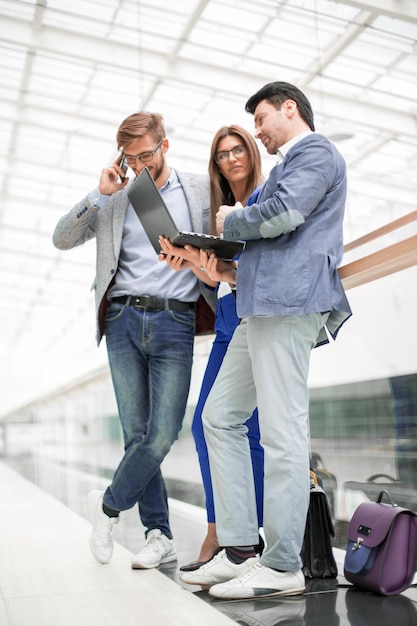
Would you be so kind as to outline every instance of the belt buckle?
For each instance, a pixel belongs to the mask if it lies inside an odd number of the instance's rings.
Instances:
[[[147,295],[144,295],[140,296],[136,296],[134,299],[134,308],[155,308],[155,297],[153,296]]]
[[[145,297],[143,296],[138,296],[134,297],[134,308],[137,309],[142,308],[146,308],[146,303],[143,302]]]

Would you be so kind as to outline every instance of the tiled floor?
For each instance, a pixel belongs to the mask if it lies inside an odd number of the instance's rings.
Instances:
[[[130,552],[117,543],[111,564],[101,566],[90,555],[88,549],[89,523],[57,500],[10,469],[7,465],[0,463],[0,510],[1,530],[0,557],[0,626],[112,626],[196,626],[232,626],[233,621],[177,584],[157,570],[135,571],[130,568]]]
[[[411,588],[401,595],[385,598],[348,587],[343,579],[309,581],[305,595],[300,597],[250,601],[218,601],[211,598],[205,590],[184,585],[179,580],[179,564],[195,559],[205,531],[205,512],[201,507],[188,504],[175,499],[170,499],[171,521],[178,553],[178,561],[150,571],[131,571],[130,556],[145,542],[136,510],[125,512],[116,528],[117,545],[111,564],[103,566],[95,562],[88,550],[89,524],[86,519],[85,495],[91,488],[104,488],[108,480],[55,460],[22,455],[5,459],[0,465],[0,626],[173,626],[220,626],[236,623],[242,626],[275,626],[289,624],[296,626],[417,626],[417,588]],[[181,495],[184,490],[192,490],[192,500],[198,502],[201,496],[194,450],[184,442],[173,448],[163,470],[170,479],[170,492]],[[343,559],[343,551],[335,550],[339,566]],[[186,475],[194,477],[190,482],[183,479]]]

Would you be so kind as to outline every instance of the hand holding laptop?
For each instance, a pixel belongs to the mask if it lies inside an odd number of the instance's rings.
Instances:
[[[167,262],[170,267],[176,271],[179,271],[187,268],[191,269],[198,278],[207,284],[214,287],[221,280],[228,282],[235,283],[236,267],[236,262],[228,262],[218,258],[214,252],[204,249],[199,249],[189,245],[182,247],[174,246],[167,237],[160,236],[159,240],[162,252],[159,256],[159,260]]]
[[[162,257],[160,260],[164,260],[166,256],[179,257],[184,261],[180,269],[185,269],[191,265],[198,266],[200,265],[200,252],[198,248],[190,245],[186,245],[183,247],[176,246],[165,236],[161,235],[159,238],[159,243],[161,247]]]
[[[200,251],[200,269],[204,270],[204,271],[211,280],[218,282],[227,282],[232,285],[236,284],[237,261],[227,262],[217,257],[215,253],[202,249]]]

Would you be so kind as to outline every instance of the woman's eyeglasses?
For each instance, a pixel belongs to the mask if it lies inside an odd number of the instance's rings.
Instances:
[[[219,152],[214,155],[214,159],[217,164],[221,164],[227,162],[229,158],[230,153],[232,153],[234,158],[238,159],[243,157],[246,153],[247,150],[245,145],[241,144],[234,147],[233,149]]]

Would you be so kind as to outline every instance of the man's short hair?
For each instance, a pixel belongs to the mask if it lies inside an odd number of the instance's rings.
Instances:
[[[133,114],[127,117],[120,125],[118,129],[116,138],[118,147],[119,149],[134,140],[142,137],[148,133],[152,136],[156,143],[165,138],[164,118],[158,113],[153,113],[141,111]]]
[[[256,108],[262,100],[266,100],[270,102],[279,110],[285,101],[289,99],[295,101],[301,117],[308,125],[313,132],[315,130],[314,121],[314,117],[311,105],[309,101],[302,91],[290,83],[275,81],[265,85],[252,96],[250,97],[245,106],[245,110],[253,115]]]

